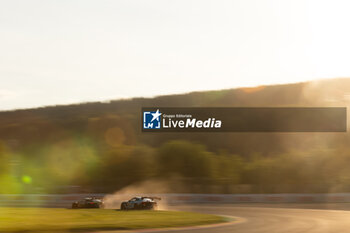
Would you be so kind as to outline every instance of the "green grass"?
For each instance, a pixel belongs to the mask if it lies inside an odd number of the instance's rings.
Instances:
[[[107,209],[77,209],[45,208],[0,208],[0,232],[67,232],[86,231],[109,230],[130,230],[150,228],[157,228],[189,226],[218,223],[227,221],[224,217],[212,215],[188,212],[172,211],[122,211]]]

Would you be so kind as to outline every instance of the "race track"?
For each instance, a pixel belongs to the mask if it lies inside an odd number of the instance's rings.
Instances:
[[[175,207],[179,210],[192,211],[222,215],[236,216],[244,219],[244,221],[236,224],[212,228],[202,229],[180,230],[175,232],[184,232],[223,233],[229,232],[236,233],[244,233],[248,232],[259,233],[299,233],[303,232],[312,233],[331,233],[329,232],[339,233],[350,232],[350,211],[342,210],[311,209],[285,208],[257,207],[249,206],[221,205],[217,206],[211,205],[202,206],[196,205],[188,206]]]

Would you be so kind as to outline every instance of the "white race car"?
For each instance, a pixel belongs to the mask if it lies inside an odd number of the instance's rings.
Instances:
[[[121,210],[153,210],[157,209],[158,205],[156,201],[154,200],[161,200],[161,198],[157,197],[134,197],[128,201],[124,202],[121,203]]]

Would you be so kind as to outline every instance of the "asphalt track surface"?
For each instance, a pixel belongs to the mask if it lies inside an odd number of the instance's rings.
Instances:
[[[248,233],[299,233],[303,232],[312,233],[337,233],[350,232],[350,211],[344,209],[350,209],[346,206],[342,206],[342,203],[334,206],[310,205],[257,205],[202,205],[180,206],[174,208],[178,210],[190,211],[240,217],[236,224],[222,226],[211,228],[207,228],[179,230],[173,232],[185,233],[189,232],[200,233]]]

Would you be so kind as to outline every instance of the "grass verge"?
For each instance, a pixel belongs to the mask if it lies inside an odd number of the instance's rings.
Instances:
[[[227,221],[224,217],[206,214],[177,211],[123,211],[107,209],[75,209],[49,208],[0,208],[0,232],[24,232],[28,233],[37,232],[74,232],[108,230],[131,230],[153,228],[179,227],[201,225],[218,223]]]

